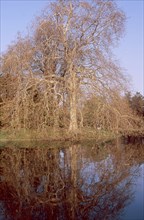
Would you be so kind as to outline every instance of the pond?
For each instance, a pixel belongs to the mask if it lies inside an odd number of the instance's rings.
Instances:
[[[29,220],[75,220],[79,219],[98,220],[140,220],[144,219],[144,213],[143,209],[144,203],[144,190],[143,186],[144,180],[144,145],[140,144],[125,144],[118,141],[113,143],[101,144],[92,143],[76,144],[69,143],[65,144],[61,143],[57,144],[43,143],[36,142],[34,146],[27,146],[27,143],[21,145],[20,143],[15,146],[10,142],[4,147],[0,147],[0,220],[20,220],[24,219]]]

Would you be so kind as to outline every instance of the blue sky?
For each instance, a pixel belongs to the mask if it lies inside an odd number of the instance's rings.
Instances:
[[[144,0],[116,0],[119,7],[125,12],[127,17],[126,28],[126,33],[119,43],[119,47],[114,50],[116,58],[124,69],[127,74],[132,78],[132,90],[141,92],[144,96],[144,70],[143,66],[144,54],[144,30],[143,25],[144,19]],[[28,27],[31,23],[36,15],[40,13],[40,12],[48,2],[52,0],[21,0],[0,0],[1,23],[0,26],[1,33],[0,38],[0,43],[1,41],[0,48],[1,52],[5,51],[7,47],[16,37],[18,31],[25,33]]]

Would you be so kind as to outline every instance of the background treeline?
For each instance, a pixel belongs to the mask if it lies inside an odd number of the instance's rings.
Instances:
[[[131,108],[138,116],[143,117],[144,120],[144,97],[141,93],[137,92],[134,94],[132,94],[129,92],[125,94],[125,96]]]
[[[116,133],[133,130],[141,130],[143,126],[142,116],[143,116],[142,104],[138,105],[137,102],[142,103],[137,99],[144,100],[138,93],[134,97],[129,94],[125,95],[128,83],[127,77],[123,73],[119,65],[113,57],[112,50],[122,35],[124,30],[125,16],[123,12],[118,8],[115,2],[111,1],[93,0],[90,4],[88,0],[82,1],[68,1],[60,0],[48,5],[35,20],[28,35],[23,37],[19,34],[16,41],[10,45],[6,52],[1,55],[0,64],[1,64],[0,77],[0,123],[1,129],[13,132],[22,131],[34,131],[38,134],[46,135],[51,133],[54,135],[58,132],[68,133],[76,135],[83,131],[89,132],[108,131]]]

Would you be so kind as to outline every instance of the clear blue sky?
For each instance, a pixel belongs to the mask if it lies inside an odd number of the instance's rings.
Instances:
[[[130,75],[132,79],[132,90],[141,92],[144,96],[144,70],[143,66],[144,54],[144,27],[143,29],[144,23],[144,0],[115,0],[121,9],[123,9],[126,14],[127,18],[126,27],[126,33],[120,42],[119,47],[115,51],[116,58],[118,59],[122,67],[126,69],[126,73]],[[33,20],[35,15],[39,14],[40,12],[48,2],[52,0],[21,0],[0,0],[1,24],[0,28],[1,32],[1,37],[0,41],[1,43],[0,48],[1,52],[5,51],[7,47],[16,37],[18,31],[24,33],[26,32],[26,28],[30,25]]]

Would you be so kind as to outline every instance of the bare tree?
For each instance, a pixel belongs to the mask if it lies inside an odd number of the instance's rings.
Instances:
[[[121,112],[122,109],[118,106],[122,101],[121,95],[126,87],[126,79],[117,63],[113,58],[112,49],[117,43],[124,31],[125,16],[123,12],[119,9],[114,1],[93,0],[90,2],[86,0],[80,1],[71,0],[71,1],[59,0],[48,5],[34,21],[30,35],[23,38],[19,35],[17,41],[12,45],[8,49],[1,57],[1,72],[0,81],[2,81],[1,100],[2,115],[1,119],[3,125],[7,118],[8,126],[15,129],[32,129],[47,132],[47,129],[52,128],[56,129],[60,127],[68,129],[70,134],[77,135],[80,127],[84,126],[85,116],[84,106],[89,98],[95,96],[98,101],[96,105],[96,114],[93,114],[95,124],[94,128],[97,129],[97,125],[101,121],[105,128],[110,129],[115,127],[110,121],[114,114],[117,121],[123,121],[123,124],[127,123]],[[89,109],[88,116],[92,110]],[[100,112],[101,105],[103,107]]]
[[[119,70],[119,68],[113,61],[111,57],[111,48],[117,41],[123,32],[125,17],[124,13],[118,9],[116,3],[112,1],[93,0],[92,2],[84,1],[62,1],[64,0],[51,4],[51,12],[46,9],[39,18],[35,26],[35,40],[38,50],[41,55],[42,59],[40,59],[41,66],[43,66],[43,72],[47,74],[62,77],[64,78],[66,91],[68,91],[70,115],[70,121],[69,130],[73,133],[77,133],[78,129],[77,115],[78,99],[78,91],[81,86],[85,91],[86,86],[95,87],[98,92],[103,92],[103,88],[107,88],[108,90],[114,86],[120,86],[123,76]]]

